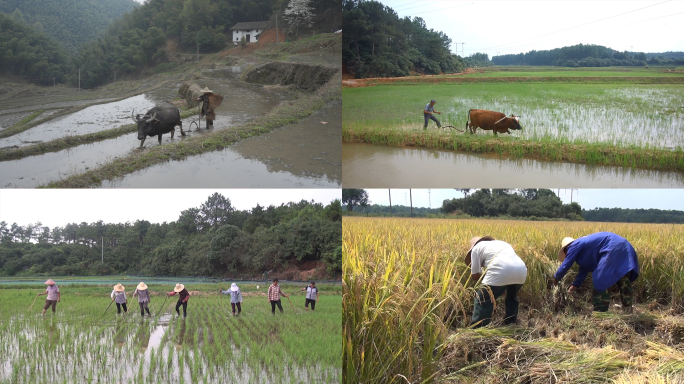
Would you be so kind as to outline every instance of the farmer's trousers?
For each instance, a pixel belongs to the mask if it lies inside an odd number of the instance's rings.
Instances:
[[[305,307],[308,308],[309,304],[311,304],[311,309],[314,310],[315,310],[315,308],[316,300],[307,298],[305,303]]]
[[[281,313],[283,313],[283,310],[281,304],[281,300],[274,301],[272,300],[270,301],[272,309],[272,314],[275,314],[275,309],[276,305],[277,305]]]
[[[128,313],[127,312],[127,304],[125,303],[122,304],[116,303],[117,309],[117,313],[121,314],[121,306],[123,306],[124,312]]]
[[[633,292],[632,283],[627,274],[619,279],[615,285],[619,288],[622,302],[623,308],[628,308],[632,306],[633,300]],[[594,289],[592,298],[594,309],[594,311],[601,312],[607,312],[610,304],[610,294],[608,290],[598,291]]]
[[[474,306],[474,311],[471,320],[471,325],[475,325],[474,329],[488,325],[491,321],[494,305],[494,301],[506,291],[505,306],[505,317],[504,322],[506,325],[515,323],[517,319],[519,301],[517,297],[517,293],[523,284],[513,284],[504,286],[486,286],[477,290]],[[493,295],[493,300],[489,292],[490,288]]]
[[[231,304],[233,315],[235,315],[236,305],[237,307],[238,312],[238,316],[241,312],[241,303],[237,302],[239,303],[231,303]]]
[[[144,316],[144,311],[147,311],[148,315],[152,316],[151,315],[150,312],[148,308],[148,302],[139,302],[140,309],[141,315],[142,316]]]
[[[56,310],[56,308],[57,300],[46,300],[45,304],[43,309],[46,310],[50,307],[52,307],[52,310],[53,314]]]
[[[424,129],[426,129],[428,125],[429,120],[431,120],[435,121],[438,127],[438,128],[442,126],[441,125],[439,121],[434,115],[430,114],[424,113],[424,118],[425,122],[424,125]]]
[[[185,302],[183,302],[179,299],[176,305],[175,309],[178,315],[180,316],[180,314],[179,309],[182,304],[183,307],[183,313],[184,317],[187,317],[186,308],[187,310],[187,301]]]

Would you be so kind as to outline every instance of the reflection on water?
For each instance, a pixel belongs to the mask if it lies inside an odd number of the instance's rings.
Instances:
[[[158,165],[127,175],[123,179],[109,182],[106,187],[162,188],[192,185],[194,187],[212,187],[218,184],[227,187],[339,187],[341,180],[341,102],[336,101],[298,122],[273,131],[265,135],[244,140],[224,150],[191,157],[187,159]]]
[[[684,174],[678,172],[656,171],[604,166],[591,166],[580,164],[511,158],[501,158],[497,156],[460,153],[451,151],[415,148],[375,146],[369,144],[343,143],[342,148],[343,174],[344,187],[382,188],[409,188],[417,185],[433,188],[450,188],[457,185],[484,188],[589,188],[608,187],[613,188],[638,187],[642,188],[665,187],[684,187]]]

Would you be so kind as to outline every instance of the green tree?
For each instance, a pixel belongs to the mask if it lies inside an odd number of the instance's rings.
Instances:
[[[353,211],[354,206],[359,206],[364,207],[369,204],[368,195],[366,191],[362,189],[342,189],[342,201],[347,207],[347,211]]]

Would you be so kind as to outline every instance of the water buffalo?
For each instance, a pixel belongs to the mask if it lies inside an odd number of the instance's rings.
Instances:
[[[162,142],[162,134],[171,132],[171,138],[174,138],[175,128],[176,125],[180,126],[182,136],[185,136],[183,129],[179,110],[173,105],[167,103],[155,107],[149,110],[144,116],[136,115],[132,111],[132,118],[137,123],[138,129],[138,138],[140,141],[140,147],[141,149],[147,136],[158,136],[159,145]]]
[[[498,133],[510,133],[509,129],[514,130],[521,130],[522,128],[519,123],[519,116],[512,115],[508,118],[504,113],[477,109],[470,109],[468,115],[468,120],[466,123],[466,130],[470,130],[471,133],[475,133],[475,131],[478,127],[484,130],[493,130],[494,136]]]

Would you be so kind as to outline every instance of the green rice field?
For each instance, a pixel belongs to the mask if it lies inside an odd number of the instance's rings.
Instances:
[[[623,84],[567,83],[520,83],[503,81],[483,83],[442,83],[418,85],[395,84],[343,89],[343,136],[360,132],[423,131],[423,107],[432,99],[437,99],[436,110],[443,113],[436,116],[445,125],[452,125],[464,131],[469,109],[487,109],[520,116],[521,130],[499,136],[507,140],[577,144],[603,144],[621,147],[636,147],[646,149],[681,150],[684,146],[684,137],[681,133],[684,126],[684,86],[673,84]],[[491,132],[478,129],[476,135],[493,136]],[[431,121],[427,129],[435,131],[437,126]],[[460,131],[443,133],[461,135]]]
[[[240,283],[243,295],[242,314],[238,317],[231,316],[230,296],[218,294],[219,286],[226,290],[230,284],[189,284],[188,318],[174,316],[177,297],[167,297],[163,292],[172,290],[172,286],[150,284],[152,317],[141,317],[136,298],[131,297],[136,284],[125,285],[130,306],[128,316],[118,315],[114,304],[104,313],[110,301],[110,286],[78,287],[60,286],[61,300],[54,315],[49,309],[45,316],[40,316],[46,296],[39,296],[29,313],[26,313],[37,294],[45,291],[43,287],[4,289],[0,292],[0,383],[288,383],[341,382],[340,344],[341,336],[341,285],[320,285],[321,294],[315,312],[304,310],[305,293],[299,290],[306,283],[281,285],[284,292],[290,296],[292,307],[286,298],[282,299],[284,313],[272,316],[266,294],[268,285],[264,283]]]

